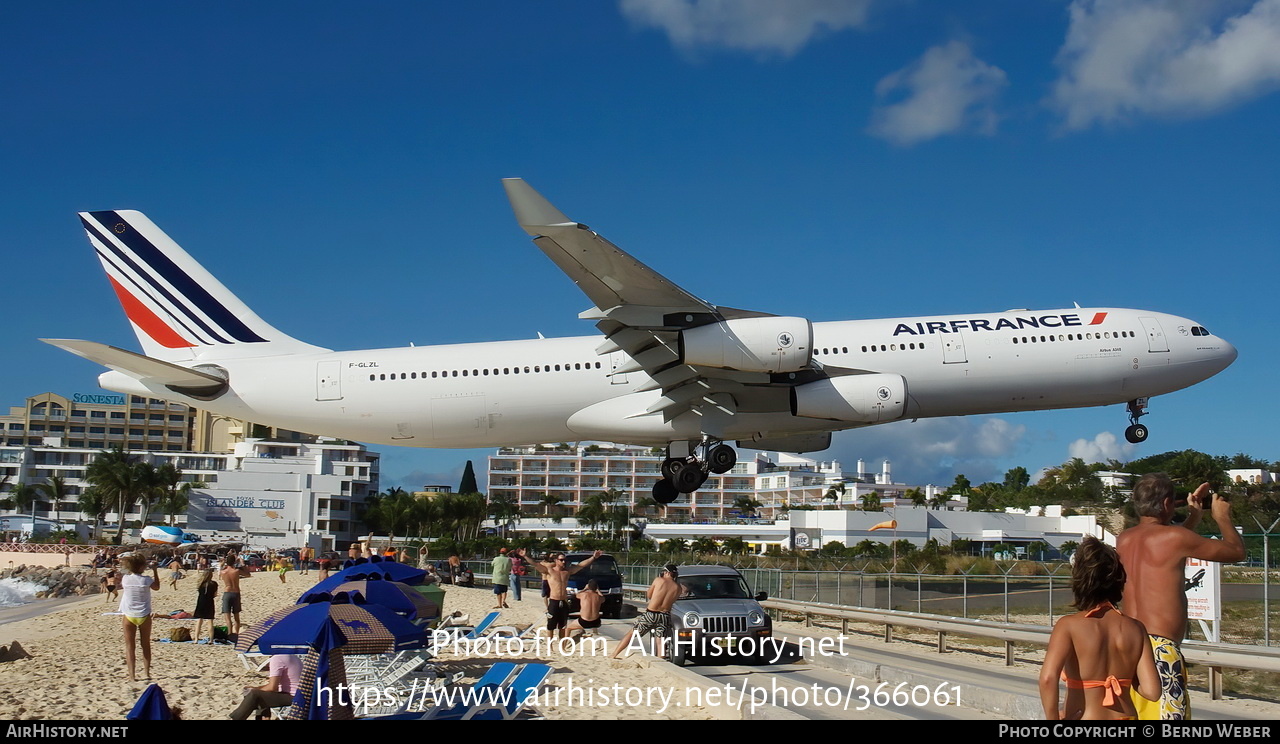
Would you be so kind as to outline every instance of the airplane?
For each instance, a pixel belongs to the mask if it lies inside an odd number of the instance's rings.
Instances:
[[[521,179],[503,179],[518,224],[594,305],[580,314],[604,335],[336,352],[295,339],[266,323],[139,211],[80,212],[81,221],[143,350],[142,354],[86,340],[40,339],[109,368],[98,380],[105,390],[184,402],[228,417],[378,444],[446,448],[520,446],[552,441],[601,440],[667,449],[653,497],[664,505],[698,489],[711,473],[727,473],[738,459],[732,445],[797,453],[828,449],[832,432],[908,419],[1127,404],[1129,442],[1144,442],[1149,430],[1139,422],[1151,397],[1186,388],[1219,373],[1237,358],[1237,349],[1193,320],[1157,312],[1114,308],[1082,308],[823,322],[714,305],[691,294],[558,209]]]

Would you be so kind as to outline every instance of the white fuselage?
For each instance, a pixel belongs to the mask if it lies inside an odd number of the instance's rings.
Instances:
[[[650,381],[644,373],[610,374],[627,359],[623,353],[596,355],[601,336],[336,352],[218,361],[228,371],[230,391],[211,402],[182,397],[162,387],[150,388],[118,372],[106,372],[99,380],[106,389],[178,400],[220,414],[286,428],[373,443],[442,448],[505,446],[592,439],[655,445],[705,432],[727,441],[849,428],[854,424],[775,413],[737,411],[700,418],[690,413],[669,422],[645,411],[660,393],[636,393]],[[1233,346],[1185,318],[1134,309],[1076,309],[814,323],[814,358],[823,365],[903,375],[907,383],[907,419],[1107,405],[1172,392],[1204,380],[1228,366],[1238,354]]]

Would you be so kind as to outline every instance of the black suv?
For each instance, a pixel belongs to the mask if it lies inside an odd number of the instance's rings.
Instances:
[[[584,589],[590,580],[596,580],[600,593],[603,597],[601,612],[603,618],[616,619],[620,617],[623,603],[623,577],[614,558],[610,555],[604,554],[582,570],[569,577],[567,590],[571,601],[571,612],[578,612],[580,608],[576,595],[577,591]],[[591,557],[592,552],[571,552],[566,554],[566,567],[571,567]]]

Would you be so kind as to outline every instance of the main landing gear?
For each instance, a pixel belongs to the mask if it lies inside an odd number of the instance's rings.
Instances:
[[[1139,398],[1128,402],[1127,407],[1131,425],[1125,429],[1125,436],[1127,441],[1134,444],[1142,443],[1147,439],[1149,432],[1147,427],[1137,422],[1140,417],[1147,414],[1146,409],[1148,398]]]
[[[732,469],[737,461],[735,449],[719,441],[707,439],[695,448],[695,452],[683,457],[671,456],[676,444],[685,445],[683,449],[690,449],[686,443],[673,443],[668,449],[668,456],[661,465],[663,478],[654,485],[652,495],[655,501],[664,505],[674,502],[680,493],[693,493],[702,486],[711,473],[722,474]],[[701,458],[695,453],[701,451]]]

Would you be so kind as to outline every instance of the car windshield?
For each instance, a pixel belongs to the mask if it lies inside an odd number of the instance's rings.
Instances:
[[[699,577],[680,577],[678,581],[681,587],[681,595],[678,599],[721,599],[725,598],[744,599],[752,597],[742,578],[738,576],[701,576]]]
[[[616,578],[619,573],[617,565],[613,557],[607,556],[602,556],[594,561],[589,565],[574,574],[574,579],[584,579],[613,577]],[[587,556],[579,560],[574,560],[573,563],[577,563],[581,560],[586,560]]]

